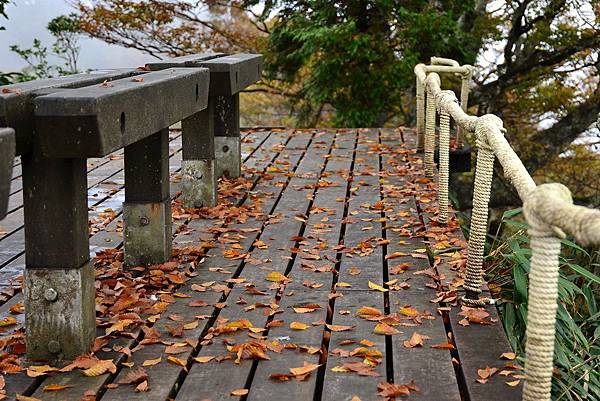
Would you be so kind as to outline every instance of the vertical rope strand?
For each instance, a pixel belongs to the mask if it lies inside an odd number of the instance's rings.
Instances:
[[[435,144],[435,133],[436,113],[435,96],[429,90],[427,93],[427,102],[425,136],[425,144],[424,142],[425,150],[425,175],[428,177],[433,177],[435,164],[434,160]]]
[[[470,89],[469,84],[471,78],[471,74],[467,75],[463,75],[461,81],[461,88],[460,101],[462,110],[466,113],[468,109],[468,103],[469,93]],[[459,125],[457,128],[456,143],[457,147],[460,147],[460,139],[463,134],[463,128]]]
[[[528,231],[531,237],[530,243],[532,251],[531,264],[529,279],[529,288],[526,339],[526,356],[525,365],[526,379],[523,392],[523,401],[549,401],[551,396],[551,383],[553,367],[554,348],[558,290],[560,239],[548,234],[540,235],[532,228]]]
[[[441,110],[440,115],[439,153],[438,190],[438,205],[439,209],[438,220],[440,223],[447,224],[448,220],[448,192],[449,170],[449,149],[450,127],[450,116],[445,110]]]
[[[417,150],[422,151],[424,148],[425,122],[425,86],[423,82],[422,83],[418,77],[416,79],[416,90],[417,112],[416,131],[417,129]]]
[[[465,305],[470,306],[482,306],[486,303],[478,299],[481,292],[484,248],[487,231],[488,210],[493,174],[494,155],[491,148],[482,139],[481,132],[478,136],[477,145],[478,149],[474,189],[473,204],[468,245],[468,255],[465,282],[463,286],[467,292],[465,297],[462,300]]]

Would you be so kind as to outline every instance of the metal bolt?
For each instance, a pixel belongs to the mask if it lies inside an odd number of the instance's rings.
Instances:
[[[60,352],[61,351],[61,347],[59,342],[55,340],[51,340],[48,344],[48,349],[50,353],[56,354]]]
[[[49,288],[45,290],[44,295],[45,299],[50,302],[54,302],[57,300],[58,296],[58,294],[56,290],[52,288]]]
[[[147,226],[149,223],[149,219],[146,217],[141,217],[140,220],[140,225],[143,226]]]
[[[229,148],[228,145],[224,145],[222,149],[223,149],[223,152],[228,152]]]

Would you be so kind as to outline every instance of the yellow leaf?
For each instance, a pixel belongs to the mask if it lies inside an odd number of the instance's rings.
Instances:
[[[309,325],[299,322],[294,322],[290,323],[290,328],[294,330],[306,330],[309,326]]]
[[[275,282],[282,282],[288,279],[287,278],[287,277],[279,272],[273,271],[269,273],[268,274],[266,278],[268,281]]]
[[[370,281],[368,283],[369,288],[382,292],[388,292],[389,290],[381,286]]]
[[[516,381],[512,381],[506,382],[506,384],[512,387],[515,387],[519,385],[520,381],[521,380],[514,380]]]
[[[339,287],[351,287],[351,284],[350,284],[346,282],[338,282],[337,285]]]
[[[499,357],[502,359],[512,360],[516,359],[516,354],[512,352],[505,352]]]
[[[1,320],[0,321],[0,327],[4,327],[13,325],[17,324],[17,320],[13,317],[7,317]]]
[[[157,364],[161,362],[162,358],[160,356],[159,358],[146,360],[143,362],[142,366],[152,366]]]
[[[418,316],[419,314],[417,310],[411,307],[402,307],[399,309],[399,313],[405,316],[412,317]]]

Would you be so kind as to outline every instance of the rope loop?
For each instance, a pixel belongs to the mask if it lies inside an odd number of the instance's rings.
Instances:
[[[449,110],[449,106],[453,103],[459,104],[458,100],[453,90],[441,90],[435,97],[436,105],[438,113],[446,112]]]

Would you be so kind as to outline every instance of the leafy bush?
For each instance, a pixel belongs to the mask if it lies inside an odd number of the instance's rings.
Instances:
[[[556,327],[555,360],[555,372],[553,382],[553,400],[600,400],[600,279],[592,270],[599,265],[600,254],[599,250],[586,250],[566,238],[562,243],[562,251],[560,256],[559,303]],[[487,261],[487,279],[494,296],[502,299],[499,309],[504,327],[514,350],[522,358],[525,354],[525,335],[527,318],[528,280],[531,253],[527,231],[527,226],[520,217],[521,209],[516,209],[504,213],[501,224],[495,237],[490,237]]]

